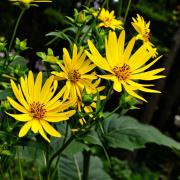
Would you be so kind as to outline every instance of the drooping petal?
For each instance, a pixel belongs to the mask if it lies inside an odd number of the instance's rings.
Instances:
[[[43,138],[49,142],[50,144],[50,140],[49,139],[46,135],[42,127],[40,126],[39,132]]]
[[[115,80],[113,84],[113,89],[118,92],[121,92],[122,90],[122,86],[120,81],[119,80]]]
[[[46,132],[52,136],[57,137],[61,137],[61,134],[56,130],[47,122],[43,120],[40,121],[40,122],[43,128]]]
[[[144,101],[147,102],[144,98],[140,96],[131,89],[131,87],[124,82],[122,81],[123,86],[127,92],[129,94],[134,97]]]
[[[31,127],[32,123],[32,121],[28,121],[28,122],[24,124],[19,133],[19,137],[21,137],[25,136]]]
[[[39,130],[41,125],[40,122],[40,120],[34,119],[32,121],[31,129],[34,133],[38,133]]]
[[[153,93],[162,93],[160,91],[147,88],[144,87],[140,84],[130,80],[126,82],[128,83],[128,84],[134,87],[136,87],[136,89],[146,92]]]

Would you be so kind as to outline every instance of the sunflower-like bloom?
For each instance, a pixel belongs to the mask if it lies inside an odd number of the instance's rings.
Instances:
[[[64,87],[62,88],[63,94],[64,92],[63,98],[64,100],[69,99],[77,100],[77,98],[82,99],[82,92],[84,89],[89,93],[96,92],[96,89],[91,82],[92,82],[93,79],[97,79],[97,77],[94,73],[88,74],[86,73],[88,73],[94,69],[96,65],[92,63],[89,59],[86,59],[86,54],[83,49],[82,47],[78,53],[77,45],[73,45],[73,52],[72,59],[70,56],[66,48],[63,48],[63,64],[59,63],[58,63],[62,71],[58,72],[52,72],[57,80],[64,80],[66,81]]]
[[[22,3],[27,5],[32,3],[36,3],[35,4],[37,3],[48,2],[53,2],[50,0],[10,0],[8,1],[15,2]]]
[[[132,25],[137,32],[139,34],[136,37],[136,39],[138,39],[142,40],[145,45],[146,45],[148,51],[149,50],[152,54],[153,52],[152,57],[156,57],[158,55],[157,50],[156,48],[152,48],[155,46],[150,42],[150,37],[151,35],[150,30],[149,26],[150,28],[150,21],[147,23],[145,22],[143,17],[138,14],[137,13],[137,18],[132,18],[133,20],[133,22],[131,22]]]
[[[98,17],[98,19],[102,22],[97,26],[102,27],[111,28],[113,30],[117,29],[115,28],[119,29],[123,29],[122,24],[123,26],[123,24],[121,20],[117,20],[114,15],[114,11],[108,12],[110,11],[106,10],[103,8]],[[99,13],[94,13],[95,16],[99,15],[97,14]]]
[[[99,97],[96,95],[105,89],[105,86],[99,86],[101,80],[100,78],[94,82],[93,83],[93,84],[96,89],[96,94],[85,94],[82,100],[78,99],[76,102],[77,111],[81,112],[90,113],[94,112],[94,109],[96,109],[96,104],[97,100],[102,100],[106,99],[106,96],[102,95],[99,95]],[[81,118],[80,120],[79,118],[79,121],[82,125],[87,122],[86,121],[85,118]],[[88,115],[91,117],[92,117],[92,114]]]
[[[110,31],[108,37],[108,41],[105,42],[106,52],[106,56],[105,58],[101,56],[96,48],[93,43],[89,39],[88,43],[91,53],[87,52],[88,57],[98,66],[104,70],[109,72],[111,74],[103,75],[99,75],[99,77],[109,80],[113,81],[113,88],[115,91],[122,92],[122,85],[126,91],[131,95],[139,99],[146,101],[143,97],[139,96],[134,90],[140,90],[145,92],[158,93],[160,92],[158,91],[147,88],[147,86],[152,86],[147,84],[141,84],[134,81],[139,80],[148,80],[146,81],[162,78],[165,76],[161,75],[156,75],[160,72],[164,70],[164,68],[160,68],[152,70],[145,72],[143,72],[152,66],[152,65],[160,59],[160,57],[147,64],[148,61],[152,56],[151,52],[147,51],[146,46],[142,45],[135,53],[131,55],[134,45],[135,41],[135,37],[131,39],[126,48],[124,50],[125,38],[125,31],[122,31],[118,39],[115,33]]]
[[[42,72],[39,72],[35,81],[33,75],[31,71],[29,71],[28,78],[26,75],[25,78],[21,77],[20,84],[16,85],[12,79],[11,81],[11,85],[13,92],[15,96],[19,102],[14,101],[12,98],[8,97],[7,98],[10,104],[17,110],[22,114],[7,114],[19,121],[25,122],[24,126],[21,129],[19,133],[19,137],[22,137],[26,135],[30,128],[35,133],[40,133],[43,138],[49,142],[51,142],[44,131],[45,131],[50,135],[56,137],[61,137],[61,134],[52,127],[49,123],[62,121],[67,120],[75,113],[75,110],[70,110],[65,112],[61,112],[69,108],[72,104],[72,102],[62,102],[58,100],[62,95],[61,90],[55,97],[54,94],[57,88],[57,81],[54,81],[54,76],[50,76],[46,81],[42,88]]]

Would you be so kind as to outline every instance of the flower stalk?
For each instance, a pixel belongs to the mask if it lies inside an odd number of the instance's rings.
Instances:
[[[26,10],[26,8],[22,8],[19,16],[17,20],[14,28],[13,35],[12,35],[8,49],[9,53],[11,51],[12,45],[14,41],[17,31],[20,21],[21,20],[23,15]]]

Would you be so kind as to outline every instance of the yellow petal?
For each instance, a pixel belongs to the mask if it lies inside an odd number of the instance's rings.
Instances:
[[[132,74],[134,74],[142,72],[149,68],[159,60],[162,56],[161,56],[157,58],[147,65],[143,67],[132,72]]]
[[[144,72],[137,74],[132,74],[130,78],[132,79],[147,80],[151,80],[149,79],[153,78],[153,76],[165,70],[165,68],[160,68],[158,69],[153,70],[145,72]]]
[[[39,72],[36,78],[35,84],[34,87],[34,93],[35,91],[34,96],[34,100],[35,98],[38,102],[40,95],[42,84],[42,72]]]
[[[82,65],[83,66],[79,69],[79,73],[84,74],[89,72],[93,70],[96,66],[95,64],[91,64],[86,66]]]
[[[73,46],[73,52],[72,59],[72,63],[74,66],[75,64],[73,64],[75,62],[76,62],[77,58],[77,47],[75,43]]]
[[[28,78],[28,88],[30,97],[33,101],[34,97],[34,79],[32,71],[29,71]]]
[[[28,103],[28,104],[32,103],[32,98],[31,100],[29,95],[28,88],[27,77],[24,79],[22,76],[20,80],[21,84],[22,91],[24,95],[24,96],[26,99]]]
[[[159,91],[155,90],[143,87],[142,85],[133,81],[130,80],[126,82],[128,83],[128,84],[134,87],[136,88],[134,89],[140,90],[145,92],[154,93],[162,93]]]
[[[117,81],[114,81],[113,85],[113,89],[118,92],[121,92],[122,90],[122,86],[120,81],[116,80]]]
[[[21,137],[25,136],[31,127],[32,123],[32,121],[28,121],[28,122],[24,124],[19,133],[19,137]]]
[[[28,108],[28,105],[24,98],[23,94],[22,93],[20,88],[19,90],[12,79],[11,82],[11,86],[14,94],[19,102],[26,108]]]
[[[109,58],[107,58],[108,61],[111,66],[111,67],[116,66],[120,63],[121,59],[120,58],[120,53],[121,53],[119,48],[118,45],[118,41],[116,35],[114,31],[110,31],[109,34],[108,38],[107,47],[106,51],[108,51],[107,53]]]
[[[113,75],[110,74],[106,74],[108,75],[98,75],[98,77],[105,79],[114,81],[116,79],[115,75],[111,74]]]
[[[50,73],[56,76],[54,78],[57,80],[63,80],[68,79],[68,76],[63,72],[54,72],[54,71]]]
[[[122,80],[122,83],[124,87],[128,94],[129,94],[134,97],[144,101],[147,102],[144,98],[140,96],[133,91],[130,86],[129,86],[124,82]]]
[[[87,56],[85,52],[81,55],[82,56],[77,57],[77,60],[75,64],[74,62],[74,69],[80,69],[83,64],[84,61],[86,57]],[[80,54],[80,53],[79,52],[79,54]]]
[[[46,99],[49,92],[49,91],[54,79],[54,76],[50,76],[46,81],[43,87],[40,95],[40,99],[39,99],[42,104]]]
[[[43,120],[40,121],[42,126],[46,132],[52,136],[57,137],[61,137],[61,134],[57,131],[47,122]]]
[[[69,53],[66,48],[63,48],[63,56],[64,64],[67,69],[71,69],[72,66],[71,65],[72,61],[71,63],[71,59]]]
[[[56,102],[60,99],[60,96],[61,98],[64,93],[66,88],[65,86],[58,92],[60,93],[56,94],[56,96],[52,98],[49,102],[46,102],[45,108],[47,108],[54,104]]]
[[[32,120],[32,117],[28,115],[30,114],[14,114],[6,113],[15,119],[19,121],[25,122],[28,121]]]
[[[133,37],[128,44],[124,52],[124,60],[125,62],[128,61],[129,58],[133,49],[136,39],[137,38]]]
[[[22,106],[13,100],[12,98],[8,97],[7,98],[8,100],[11,105],[16,109],[21,112],[26,114],[27,113],[29,112]]]
[[[48,137],[46,135],[42,127],[40,126],[39,132],[44,139],[50,143],[50,141]]]
[[[101,68],[110,72],[111,72],[111,70],[110,66],[106,60],[106,59],[101,56],[96,48],[93,43],[89,40],[88,41],[89,48],[92,54],[90,54],[90,53],[86,51],[86,53],[91,60],[91,61],[95,62],[93,63],[95,64]]]
[[[41,125],[39,121],[40,120],[35,119],[33,120],[32,121],[31,130],[35,133],[37,133],[39,130]]]
[[[124,50],[125,36],[125,32],[123,29],[118,39],[118,45],[119,59],[120,63],[122,63],[123,65],[124,61],[123,63],[124,57]]]

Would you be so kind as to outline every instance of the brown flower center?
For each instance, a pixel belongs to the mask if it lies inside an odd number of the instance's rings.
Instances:
[[[68,73],[68,77],[70,81],[75,83],[76,82],[80,79],[81,76],[80,73],[76,70],[73,71]]]
[[[144,42],[149,42],[151,38],[151,34],[148,32],[147,32],[144,34],[143,35]]]
[[[33,118],[35,118],[39,120],[43,118],[46,112],[46,109],[43,107],[46,105],[42,104],[38,103],[40,102],[34,102],[30,104],[30,112]]]
[[[120,67],[116,66],[112,69],[112,70],[117,78],[119,79],[117,80],[125,80],[129,78],[130,74],[130,69],[129,65],[125,64],[124,65]]]
[[[104,18],[104,23],[106,27],[109,27],[111,25],[112,19],[108,17]]]

